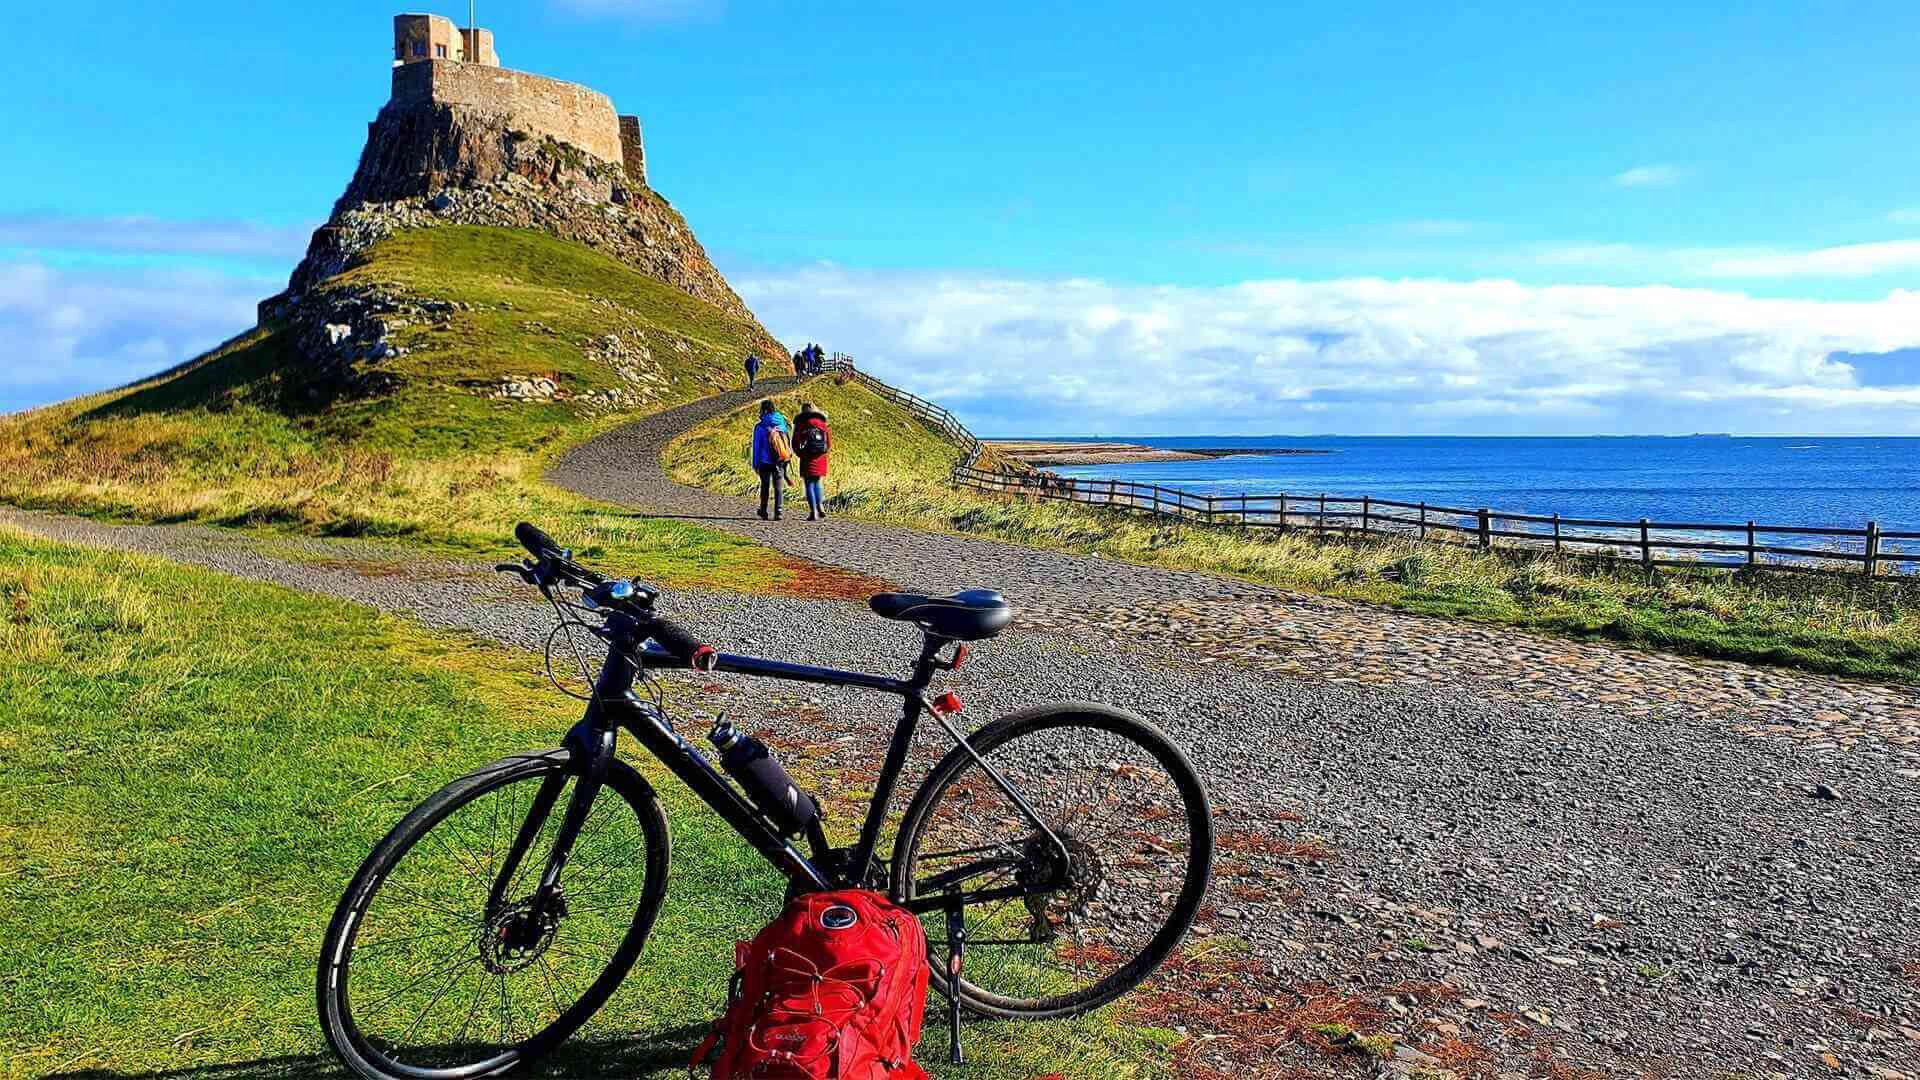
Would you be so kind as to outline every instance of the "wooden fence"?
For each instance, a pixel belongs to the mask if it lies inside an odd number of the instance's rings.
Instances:
[[[1636,562],[1649,570],[1662,566],[1895,574],[1920,572],[1920,531],[1884,531],[1873,520],[1858,529],[1744,523],[1676,522],[1565,517],[1331,494],[1204,495],[1166,486],[1113,479],[1073,479],[1046,472],[1014,473],[978,468],[983,445],[947,410],[860,372],[849,357],[835,353],[827,369],[846,373],[969,448],[951,475],[956,485],[997,494],[1064,501],[1150,515],[1180,524],[1306,532],[1321,535],[1378,535],[1425,540],[1452,540],[1484,548],[1505,547]]]
[[[858,369],[847,354],[835,352],[826,361],[825,370],[851,377],[877,394],[909,410],[923,421],[967,448],[965,455],[954,471],[956,479],[963,471],[974,470],[983,451],[983,444],[951,412],[923,398],[885,383]]]

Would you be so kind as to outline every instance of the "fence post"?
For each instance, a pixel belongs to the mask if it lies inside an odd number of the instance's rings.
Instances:
[[[1318,498],[1318,513],[1316,519],[1317,526],[1320,537],[1324,541],[1326,529],[1326,507],[1327,495],[1323,491]]]
[[[1106,503],[1110,507],[1114,505],[1115,501],[1116,482],[1110,478],[1108,482]]]
[[[1205,515],[1206,524],[1212,525],[1215,520],[1215,497],[1208,494]]]
[[[1248,527],[1249,523],[1247,513],[1247,496],[1243,490],[1239,497],[1239,521],[1240,527],[1244,530]]]
[[[1871,520],[1867,523],[1865,543],[1865,554],[1864,573],[1868,578],[1876,575],[1880,549],[1880,533],[1877,522]]]
[[[1363,495],[1362,502],[1362,517],[1361,530],[1363,535],[1370,532],[1370,497]]]
[[[1752,567],[1757,566],[1756,532],[1756,527],[1754,522],[1750,520],[1746,527],[1746,544],[1747,566]]]
[[[1648,573],[1652,573],[1652,565],[1649,526],[1649,519],[1644,518],[1640,520],[1640,544],[1642,551],[1641,559],[1643,567]]]
[[[1288,497],[1284,491],[1278,495],[1279,507],[1279,525],[1281,533],[1285,534],[1289,529],[1287,503]]]
[[[1418,536],[1420,540],[1424,541],[1427,536],[1427,509],[1423,500],[1419,504],[1419,531]]]
[[[1553,550],[1556,558],[1560,556],[1562,548],[1560,514],[1556,511],[1553,515],[1552,527],[1553,531]]]
[[[1482,508],[1477,511],[1477,522],[1480,547],[1484,549],[1490,548],[1492,543],[1490,509]]]

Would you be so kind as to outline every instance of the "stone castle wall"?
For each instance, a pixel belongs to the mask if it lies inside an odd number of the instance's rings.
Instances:
[[[639,117],[631,115],[620,115],[618,119],[623,151],[623,159],[627,174],[640,184],[647,184],[647,178],[644,145]]]
[[[393,67],[392,103],[397,106],[442,104],[466,107],[502,118],[506,125],[538,137],[547,136],[576,147],[607,162],[624,165],[629,155],[611,99],[606,95],[572,83],[508,69],[430,59]]]

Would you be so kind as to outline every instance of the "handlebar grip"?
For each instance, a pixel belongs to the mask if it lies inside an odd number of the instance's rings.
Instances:
[[[515,537],[535,558],[544,558],[551,554],[558,554],[561,550],[558,544],[542,530],[532,524],[522,521],[515,526]]]
[[[711,647],[704,645],[687,630],[667,619],[656,619],[650,629],[649,636],[677,659],[693,667],[711,671],[710,661],[708,667],[702,668],[700,662],[716,655]]]

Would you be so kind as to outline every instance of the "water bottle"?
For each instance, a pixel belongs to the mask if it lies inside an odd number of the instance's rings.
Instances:
[[[720,719],[709,733],[708,739],[719,753],[721,767],[741,785],[750,801],[786,835],[797,836],[807,832],[819,818],[819,804],[810,794],[799,788],[765,744],[733,726],[728,720]]]

